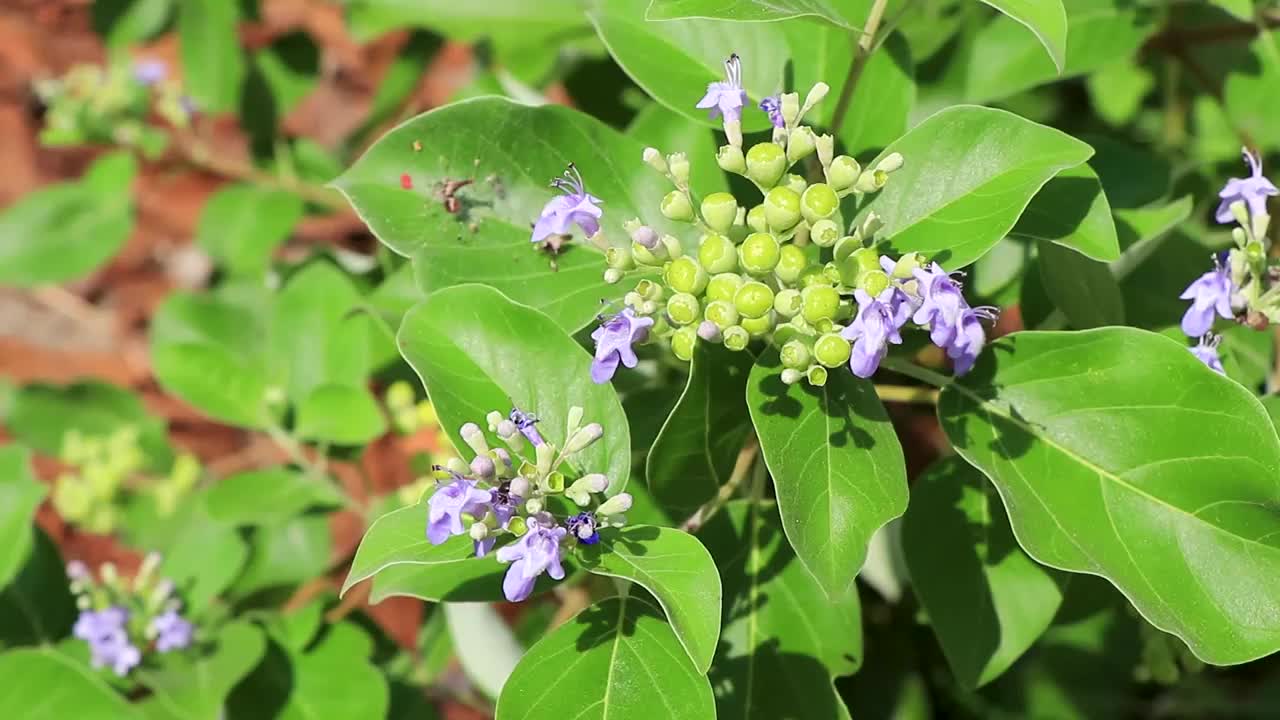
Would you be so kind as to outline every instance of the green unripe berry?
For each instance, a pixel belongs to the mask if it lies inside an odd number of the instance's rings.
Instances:
[[[693,209],[685,193],[678,191],[671,191],[664,198],[661,204],[661,211],[664,216],[674,221],[685,222],[692,221],[694,217]]]
[[[736,326],[740,318],[738,311],[732,302],[723,300],[716,300],[707,305],[704,312],[704,317],[722,330],[732,326]]]
[[[863,248],[863,244],[861,240],[853,236],[844,236],[838,240],[834,248],[833,257],[838,264],[850,256],[856,251]]]
[[[743,328],[748,331],[749,335],[754,338],[762,337],[772,331],[776,324],[776,315],[771,311],[758,318],[743,318],[740,323]]]
[[[781,181],[780,186],[790,189],[798,194],[803,194],[808,186],[808,183],[803,176],[789,172]]]
[[[686,326],[678,329],[670,336],[670,342],[673,353],[679,359],[685,361],[690,361],[694,354],[698,340],[697,332],[693,326]]]
[[[828,377],[828,371],[823,367],[819,365],[813,365],[807,370],[806,377],[810,385],[817,387],[821,387],[826,384]]]
[[[780,315],[787,318],[793,317],[800,312],[802,305],[801,295],[800,291],[793,289],[784,289],[777,293],[774,300],[774,310]]]
[[[883,291],[889,287],[889,278],[887,274],[879,270],[864,272],[858,280],[857,287],[865,292],[872,297],[876,297]]]
[[[780,352],[781,361],[785,367],[800,370],[806,369],[812,363],[812,354],[808,344],[797,338],[784,343]]]
[[[723,330],[723,343],[725,347],[732,351],[740,351],[745,350],[749,343],[750,339],[750,334],[742,327],[738,325],[734,325]]]
[[[754,207],[747,213],[746,218],[747,225],[755,232],[768,232],[765,207],[763,203]]]
[[[851,157],[844,155],[835,157],[826,171],[826,176],[829,184],[836,191],[843,191],[853,186],[858,180],[862,172],[861,167],[857,161]]]
[[[704,235],[699,245],[698,256],[699,263],[710,273],[726,273],[737,269],[737,253],[733,242],[723,235],[716,233]]]
[[[721,301],[732,302],[738,290],[746,282],[740,275],[733,273],[721,273],[712,277],[706,289],[705,294],[709,301]]]
[[[701,307],[699,301],[694,295],[687,293],[677,293],[670,298],[666,308],[667,314],[673,324],[681,326],[689,325],[699,320],[701,316]]]
[[[634,268],[634,259],[630,248],[615,246],[607,249],[605,256],[608,267],[626,271]]]
[[[747,176],[763,188],[772,188],[783,175],[787,166],[787,162],[784,150],[777,144],[770,142],[756,144],[750,148],[746,155]]]
[[[815,183],[806,188],[801,199],[801,210],[804,217],[812,223],[822,219],[829,218],[834,215],[839,206],[839,199],[836,193],[829,185],[822,183]]]
[[[859,247],[844,259],[836,263],[839,273],[841,282],[849,286],[858,285],[863,275],[869,272],[880,271],[879,254],[872,248]]]
[[[809,265],[809,259],[802,249],[792,244],[787,244],[781,247],[779,260],[774,269],[775,277],[784,284],[791,284],[796,282],[804,271]]]
[[[722,233],[727,232],[732,227],[737,215],[738,206],[736,200],[731,194],[724,192],[711,193],[701,203],[702,215],[708,226]]]
[[[851,345],[849,341],[837,334],[829,333],[819,337],[814,346],[814,357],[820,364],[829,368],[839,367],[848,361],[851,353]]]
[[[646,278],[638,282],[635,287],[634,291],[646,300],[661,300],[664,295],[664,289],[662,285],[650,279]]]
[[[749,281],[742,286],[735,295],[734,304],[739,313],[746,318],[758,318],[764,315],[773,307],[774,293],[766,284],[756,281]]]
[[[709,274],[696,261],[689,257],[680,257],[668,264],[664,273],[665,282],[673,291],[700,295],[705,289],[709,281]]]
[[[840,298],[835,288],[828,285],[812,285],[802,290],[802,316],[808,323],[815,323],[824,319],[829,320],[835,317],[839,308]]]
[[[839,227],[833,220],[827,219],[821,219],[814,222],[810,230],[810,238],[814,243],[820,247],[833,247],[841,235],[841,231]]]
[[[816,137],[810,128],[801,126],[791,132],[788,138],[787,156],[790,162],[795,163],[812,154],[816,147]]]
[[[757,275],[763,275],[773,270],[779,262],[781,254],[781,248],[777,240],[772,234],[764,233],[753,233],[747,237],[738,249],[739,258],[741,265],[747,272]]]
[[[764,203],[766,220],[770,229],[781,232],[792,229],[801,219],[800,202],[800,195],[788,188],[782,187],[775,187],[766,194]]]
[[[830,285],[833,283],[826,277],[823,266],[818,265],[810,265],[802,272],[798,283],[802,289],[815,285]]]
[[[717,162],[720,167],[727,172],[742,175],[746,170],[746,165],[744,155],[740,147],[730,144],[719,148],[717,155]]]

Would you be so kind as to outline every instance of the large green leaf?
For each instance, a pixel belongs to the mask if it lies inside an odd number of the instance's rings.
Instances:
[[[460,40],[470,40],[481,37],[503,40],[509,37],[531,37],[538,40],[548,35],[582,23],[580,0],[541,0],[535,4],[523,0],[487,0],[482,3],[460,3],[449,0],[350,0],[347,4],[351,29],[362,39],[408,26],[428,28]]]
[[[944,389],[938,409],[946,433],[963,457],[990,477],[1001,494],[1019,542],[1033,558],[1052,567],[1100,575],[1114,583],[1153,625],[1181,637],[1205,661],[1217,664],[1241,663],[1280,650],[1280,518],[1275,499],[1280,488],[1280,443],[1260,402],[1241,386],[1209,370],[1177,342],[1133,328],[1106,328],[1072,333],[1018,333],[995,341],[970,374]]]
[[[7,423],[8,429],[16,439],[45,454],[56,457],[60,454],[66,433],[76,431],[87,437],[105,437],[122,428],[132,427],[138,430],[138,444],[145,456],[147,468],[156,472],[167,472],[173,460],[173,452],[168,442],[166,425],[162,420],[150,416],[139,397],[126,389],[95,381],[86,381],[64,386],[37,384],[25,385],[14,396]]]
[[[25,448],[15,445],[0,447],[0,588],[5,587],[26,561],[32,546],[31,524],[37,507],[47,494],[47,488],[36,480],[31,469],[31,452]]]
[[[350,277],[329,262],[313,262],[294,275],[276,297],[272,307],[270,345],[272,354],[282,359],[287,369],[286,391],[290,401],[305,407],[314,391],[327,383],[362,389],[369,370],[368,347],[368,318],[350,313],[362,300]],[[359,411],[367,416],[367,407]]]
[[[205,503],[210,517],[227,524],[256,526],[280,524],[310,508],[335,508],[344,504],[343,496],[328,479],[314,477],[284,467],[239,473],[221,480],[206,492]]]
[[[724,587],[723,630],[710,675],[716,694],[718,717],[764,720],[785,717],[800,720],[827,720],[841,716],[842,702],[831,686],[831,676],[846,675],[857,669],[862,657],[861,613],[857,592],[830,602],[822,600],[822,588],[796,559],[784,536],[776,507],[735,500],[709,520],[700,533],[719,566]]]
[[[842,12],[841,4],[818,0],[651,0],[645,18],[652,21],[694,18],[750,22],[775,21],[798,17],[816,17],[838,26],[851,29],[855,28],[854,19]]]
[[[524,649],[505,620],[491,603],[466,603],[448,602],[439,606],[447,622],[450,643],[455,649],[459,663],[472,683],[488,697],[496,699],[507,679],[522,657]]]
[[[554,259],[530,243],[530,229],[545,204],[558,193],[547,185],[573,161],[581,173],[588,191],[603,200],[602,235],[618,246],[628,240],[621,223],[636,216],[655,228],[680,235],[681,229],[663,218],[658,208],[670,185],[641,160],[644,145],[575,110],[556,106],[530,107],[501,98],[484,97],[453,104],[414,118],[390,131],[333,184],[344,193],[375,235],[392,250],[413,259],[418,283],[427,293],[468,282],[495,286],[513,299],[544,311],[561,327],[571,331],[584,327],[599,312],[601,299],[617,299],[627,287],[603,283],[604,256],[575,229],[575,240]],[[476,183],[457,191],[462,207],[457,216],[448,212],[438,194],[441,181],[471,179]],[[399,178],[407,173],[415,189],[403,190]],[[692,162],[715,162],[710,156]],[[411,149],[420,142],[421,153]]]
[[[228,186],[214,194],[205,205],[201,213],[196,233],[196,242],[230,273],[259,276],[267,271],[275,248],[286,240],[302,217],[304,208],[301,199],[285,191],[268,189],[252,185],[241,184]]]
[[[28,720],[64,720],[71,717],[80,720],[135,720],[141,717],[125,698],[88,668],[49,648],[14,650],[0,655],[0,675],[6,679],[0,686],[0,716]]]
[[[776,353],[771,353],[751,371],[747,391],[748,404],[765,461],[771,473],[786,535],[800,560],[823,588],[829,602],[839,601],[851,593],[873,532],[904,512],[908,497],[902,448],[871,383],[837,367],[824,387],[814,388],[802,383],[787,386],[781,382]]]
[[[680,530],[641,525],[602,531],[599,544],[581,547],[583,568],[595,574],[624,578],[644,587],[656,598],[666,613],[668,621],[698,670],[705,673],[710,666],[719,635],[721,601],[720,580],[710,554],[698,539]]]
[[[1124,303],[1120,286],[1107,265],[1055,244],[1041,242],[1038,247],[1040,279],[1049,298],[1064,314],[1074,329],[1087,329],[1124,323]]]
[[[981,0],[1029,29],[1045,48],[1058,71],[1063,72],[1066,60],[1068,29],[1067,15],[1061,0]]]
[[[34,644],[49,645],[67,636],[70,632],[77,613],[75,602],[68,588],[65,568],[56,545],[44,532],[33,524],[26,527],[32,538],[28,542],[30,549],[20,570],[5,587],[0,588],[0,649],[13,646]]]
[[[884,154],[900,152],[906,162],[867,206],[886,223],[882,233],[893,253],[921,252],[950,269],[962,267],[982,256],[1012,228],[1029,202],[1055,176],[1088,160],[1093,151],[1088,145],[1061,132],[1004,111],[974,106],[954,106],[933,115],[886,149]]]
[[[702,505],[714,498],[731,474],[751,426],[745,399],[745,390],[753,359],[749,353],[729,351],[719,344],[699,343],[683,393],[652,444],[647,457],[646,474],[650,491],[664,510],[674,517],[689,517]]]
[[[157,669],[143,669],[137,674],[141,683],[152,690],[154,696],[146,702],[149,718],[180,720],[218,720],[224,716],[224,703],[232,688],[256,666],[266,649],[266,643],[261,630],[248,622],[238,621],[225,626],[217,636],[216,646],[208,656],[193,659],[180,652],[166,655],[162,666]]]
[[[297,409],[296,435],[301,439],[325,441],[341,445],[358,445],[370,442],[386,432],[387,423],[382,410],[377,401],[366,388],[330,383],[317,386],[302,401]]]
[[[323,574],[329,566],[333,542],[327,516],[320,514],[297,516],[279,525],[257,527],[251,541],[249,555],[242,572],[230,590],[237,595],[243,596],[264,590],[291,586],[299,584]]]
[[[173,539],[163,548],[147,548],[164,552],[164,559],[161,569],[163,575],[173,581],[183,597],[188,611],[199,614],[235,580],[245,565],[249,550],[233,524],[213,519],[205,509],[204,497],[187,499],[190,506]]]
[[[202,112],[222,113],[234,110],[239,99],[246,68],[245,58],[241,48],[238,33],[239,10],[236,3],[223,0],[179,0],[178,31],[183,69],[184,88]]]
[[[497,704],[496,720],[526,720],[561,717],[583,720],[648,720],[657,716],[669,720],[703,720],[716,716],[712,691],[706,676],[694,667],[657,606],[634,588],[629,595],[597,603],[550,633],[531,648],[507,680]]]
[[[584,408],[584,421],[602,424],[604,437],[575,457],[583,472],[601,472],[609,476],[609,495],[621,491],[629,476],[631,459],[627,420],[612,386],[592,383],[589,371],[591,357],[543,313],[512,302],[490,287],[471,285],[439,291],[407,313],[398,337],[402,353],[423,381],[443,425],[458,448],[465,447],[457,431],[466,421],[483,425],[489,411],[506,411],[513,405],[540,417],[539,431],[549,441],[563,447],[570,409],[575,406]],[[497,436],[490,436],[490,443],[499,447]]]
[[[1074,250],[1092,259],[1107,262],[1116,260],[1120,255],[1120,247],[1110,205],[1097,175],[1089,165],[1083,164],[1064,171],[1045,185],[1027,207],[1010,234],[1015,237],[1052,242]]]
[[[1052,572],[1032,561],[1018,546],[994,488],[974,469],[954,457],[937,462],[913,485],[911,502],[903,522],[903,549],[912,580],[912,586],[927,614],[953,672],[967,688],[979,687],[1001,674],[1048,628],[1063,599],[1060,581]]]

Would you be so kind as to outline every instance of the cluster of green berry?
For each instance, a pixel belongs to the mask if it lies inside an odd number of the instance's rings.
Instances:
[[[164,66],[154,62],[134,64],[117,61],[105,67],[96,65],[77,65],[61,77],[36,82],[35,89],[46,109],[46,121],[39,140],[46,146],[66,146],[90,144],[112,144],[137,148],[150,157],[159,156],[167,144],[167,133],[150,122],[153,114],[175,127],[186,127],[190,122],[193,107],[176,82],[164,79]]]
[[[392,418],[394,428],[401,434],[407,435],[412,434],[425,427],[439,427],[438,418],[430,401],[426,399],[418,401],[413,388],[408,381],[397,380],[388,387],[384,396],[384,402]]]
[[[644,160],[676,186],[662,201],[661,212],[671,220],[693,224],[701,233],[696,253],[687,255],[678,239],[660,235],[636,219],[625,224],[633,243],[606,250],[606,281],[617,282],[630,273],[661,271],[660,280],[642,279],[623,300],[639,314],[653,316],[656,322],[650,336],[667,338],[676,357],[689,361],[699,341],[720,342],[731,350],[743,350],[755,339],[768,339],[781,349],[787,383],[806,378],[812,385],[824,385],[828,370],[849,361],[851,346],[837,331],[858,312],[851,293],[860,288],[873,298],[891,284],[874,245],[874,235],[882,224],[873,212],[847,231],[841,210],[842,200],[851,196],[857,200],[884,187],[890,174],[902,166],[902,157],[894,152],[867,169],[847,155],[834,156],[834,139],[800,124],[805,114],[826,94],[826,84],[817,84],[802,105],[794,92],[780,97],[780,119],[770,141],[757,143],[744,153],[738,137],[719,149],[716,161],[723,170],[745,177],[761,191],[763,201],[748,209],[729,193],[717,191],[696,202],[689,185],[689,161],[682,152],[664,157],[654,148],[645,149]],[[916,259],[908,257],[891,271],[908,278]]]

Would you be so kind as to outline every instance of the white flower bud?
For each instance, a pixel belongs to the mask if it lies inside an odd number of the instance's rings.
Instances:
[[[487,525],[480,522],[472,524],[469,529],[469,536],[475,541],[479,542],[487,538],[489,534],[489,529]]]
[[[608,488],[608,477],[600,473],[593,473],[583,476],[580,480],[591,493],[602,493]]]
[[[802,117],[810,111],[815,106],[825,98],[829,91],[829,86],[823,82],[818,82],[810,90],[800,111],[799,116]]]
[[[644,161],[661,174],[666,175],[670,172],[667,165],[661,154],[656,148],[650,147],[646,147],[643,152],[643,157]]]
[[[553,469],[552,465],[555,459],[556,449],[551,443],[544,443],[536,447],[536,465],[539,475],[545,475]]]
[[[470,472],[470,468],[468,464],[459,458],[455,457],[450,457],[446,463],[446,469],[458,475],[466,475]]]
[[[499,424],[504,420],[504,416],[499,411],[492,411],[486,415],[486,421],[490,432],[494,432],[497,431]]]
[[[525,504],[525,511],[531,515],[536,515],[542,511],[543,507],[543,499],[536,497],[527,500]]]
[[[627,493],[620,493],[608,499],[598,507],[597,513],[601,515],[615,515],[627,512],[632,506],[632,496]]]
[[[619,283],[623,277],[623,272],[615,268],[608,268],[604,273],[603,280],[610,285]]]
[[[743,140],[741,126],[739,120],[731,120],[726,118],[724,122],[724,128],[729,144],[735,147],[741,148]]]
[[[866,193],[875,192],[883,188],[887,181],[887,174],[879,170],[867,170],[862,173],[855,184],[855,190],[860,193]]]
[[[466,423],[460,429],[459,434],[463,440],[477,455],[487,453],[489,449],[487,442],[480,428],[474,423]]]
[[[477,477],[481,479],[488,480],[492,479],[496,473],[496,466],[493,460],[487,455],[477,455],[470,463],[471,472]]]
[[[892,173],[901,168],[904,163],[904,158],[900,153],[894,152],[880,160],[875,167],[876,170],[886,173]]]
[[[648,249],[653,249],[657,244],[659,240],[658,235],[651,227],[644,225],[640,225],[630,232],[630,238],[636,243]]]
[[[804,378],[804,374],[799,370],[792,368],[785,368],[781,374],[781,378],[784,383],[788,385],[794,385],[802,379]]]
[[[664,234],[660,239],[661,246],[666,257],[673,259],[683,256],[683,247],[678,239],[669,234]]]
[[[834,158],[834,137],[827,133],[817,137],[815,141],[815,146],[820,162],[824,169],[830,166]]]
[[[687,187],[689,181],[690,165],[685,153],[672,153],[667,159],[671,174],[673,180],[678,187]]]
[[[577,482],[565,490],[565,496],[580,507],[585,507],[590,504],[591,498],[590,494],[580,487]]]
[[[870,211],[865,217],[859,228],[860,237],[864,239],[871,239],[884,225],[882,218],[874,211]]]
[[[577,406],[572,406],[569,410],[566,436],[572,436],[580,428],[584,413],[583,407]]]
[[[795,127],[800,117],[800,108],[799,97],[797,93],[786,93],[781,96],[781,105],[785,126],[789,129]]]
[[[599,439],[603,433],[603,427],[598,423],[590,423],[576,432],[568,441],[564,449],[565,454],[570,455],[577,453],[589,446]]]
[[[511,494],[522,498],[528,498],[530,487],[528,479],[521,476],[517,476],[511,480],[508,487]]]

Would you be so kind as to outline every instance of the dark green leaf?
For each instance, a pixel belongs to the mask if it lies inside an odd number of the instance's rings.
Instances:
[[[252,624],[242,621],[228,624],[219,633],[216,646],[209,655],[195,659],[180,653],[167,654],[160,669],[140,669],[138,677],[155,695],[147,702],[149,718],[165,718],[175,720],[218,720],[224,716],[224,703],[232,688],[256,666],[265,651],[266,644],[261,631]]]
[[[1056,243],[1098,261],[1109,262],[1120,257],[1120,248],[1111,208],[1096,173],[1087,165],[1081,165],[1064,171],[1045,185],[1030,203],[1010,234],[1016,237]]]
[[[1050,300],[1062,311],[1072,326],[1078,330],[1124,323],[1124,303],[1120,287],[1108,266],[1055,243],[1040,242],[1038,246],[1040,279]]]
[[[42,530],[32,524],[26,527],[33,537],[22,568],[0,592],[0,648],[37,644],[46,645],[51,644],[69,635],[77,613],[75,603],[70,593],[64,566],[57,547]]]
[[[4,588],[23,566],[31,550],[32,544],[31,526],[36,509],[47,493],[46,487],[37,481],[32,473],[30,451],[18,445],[0,446],[0,588]]]

